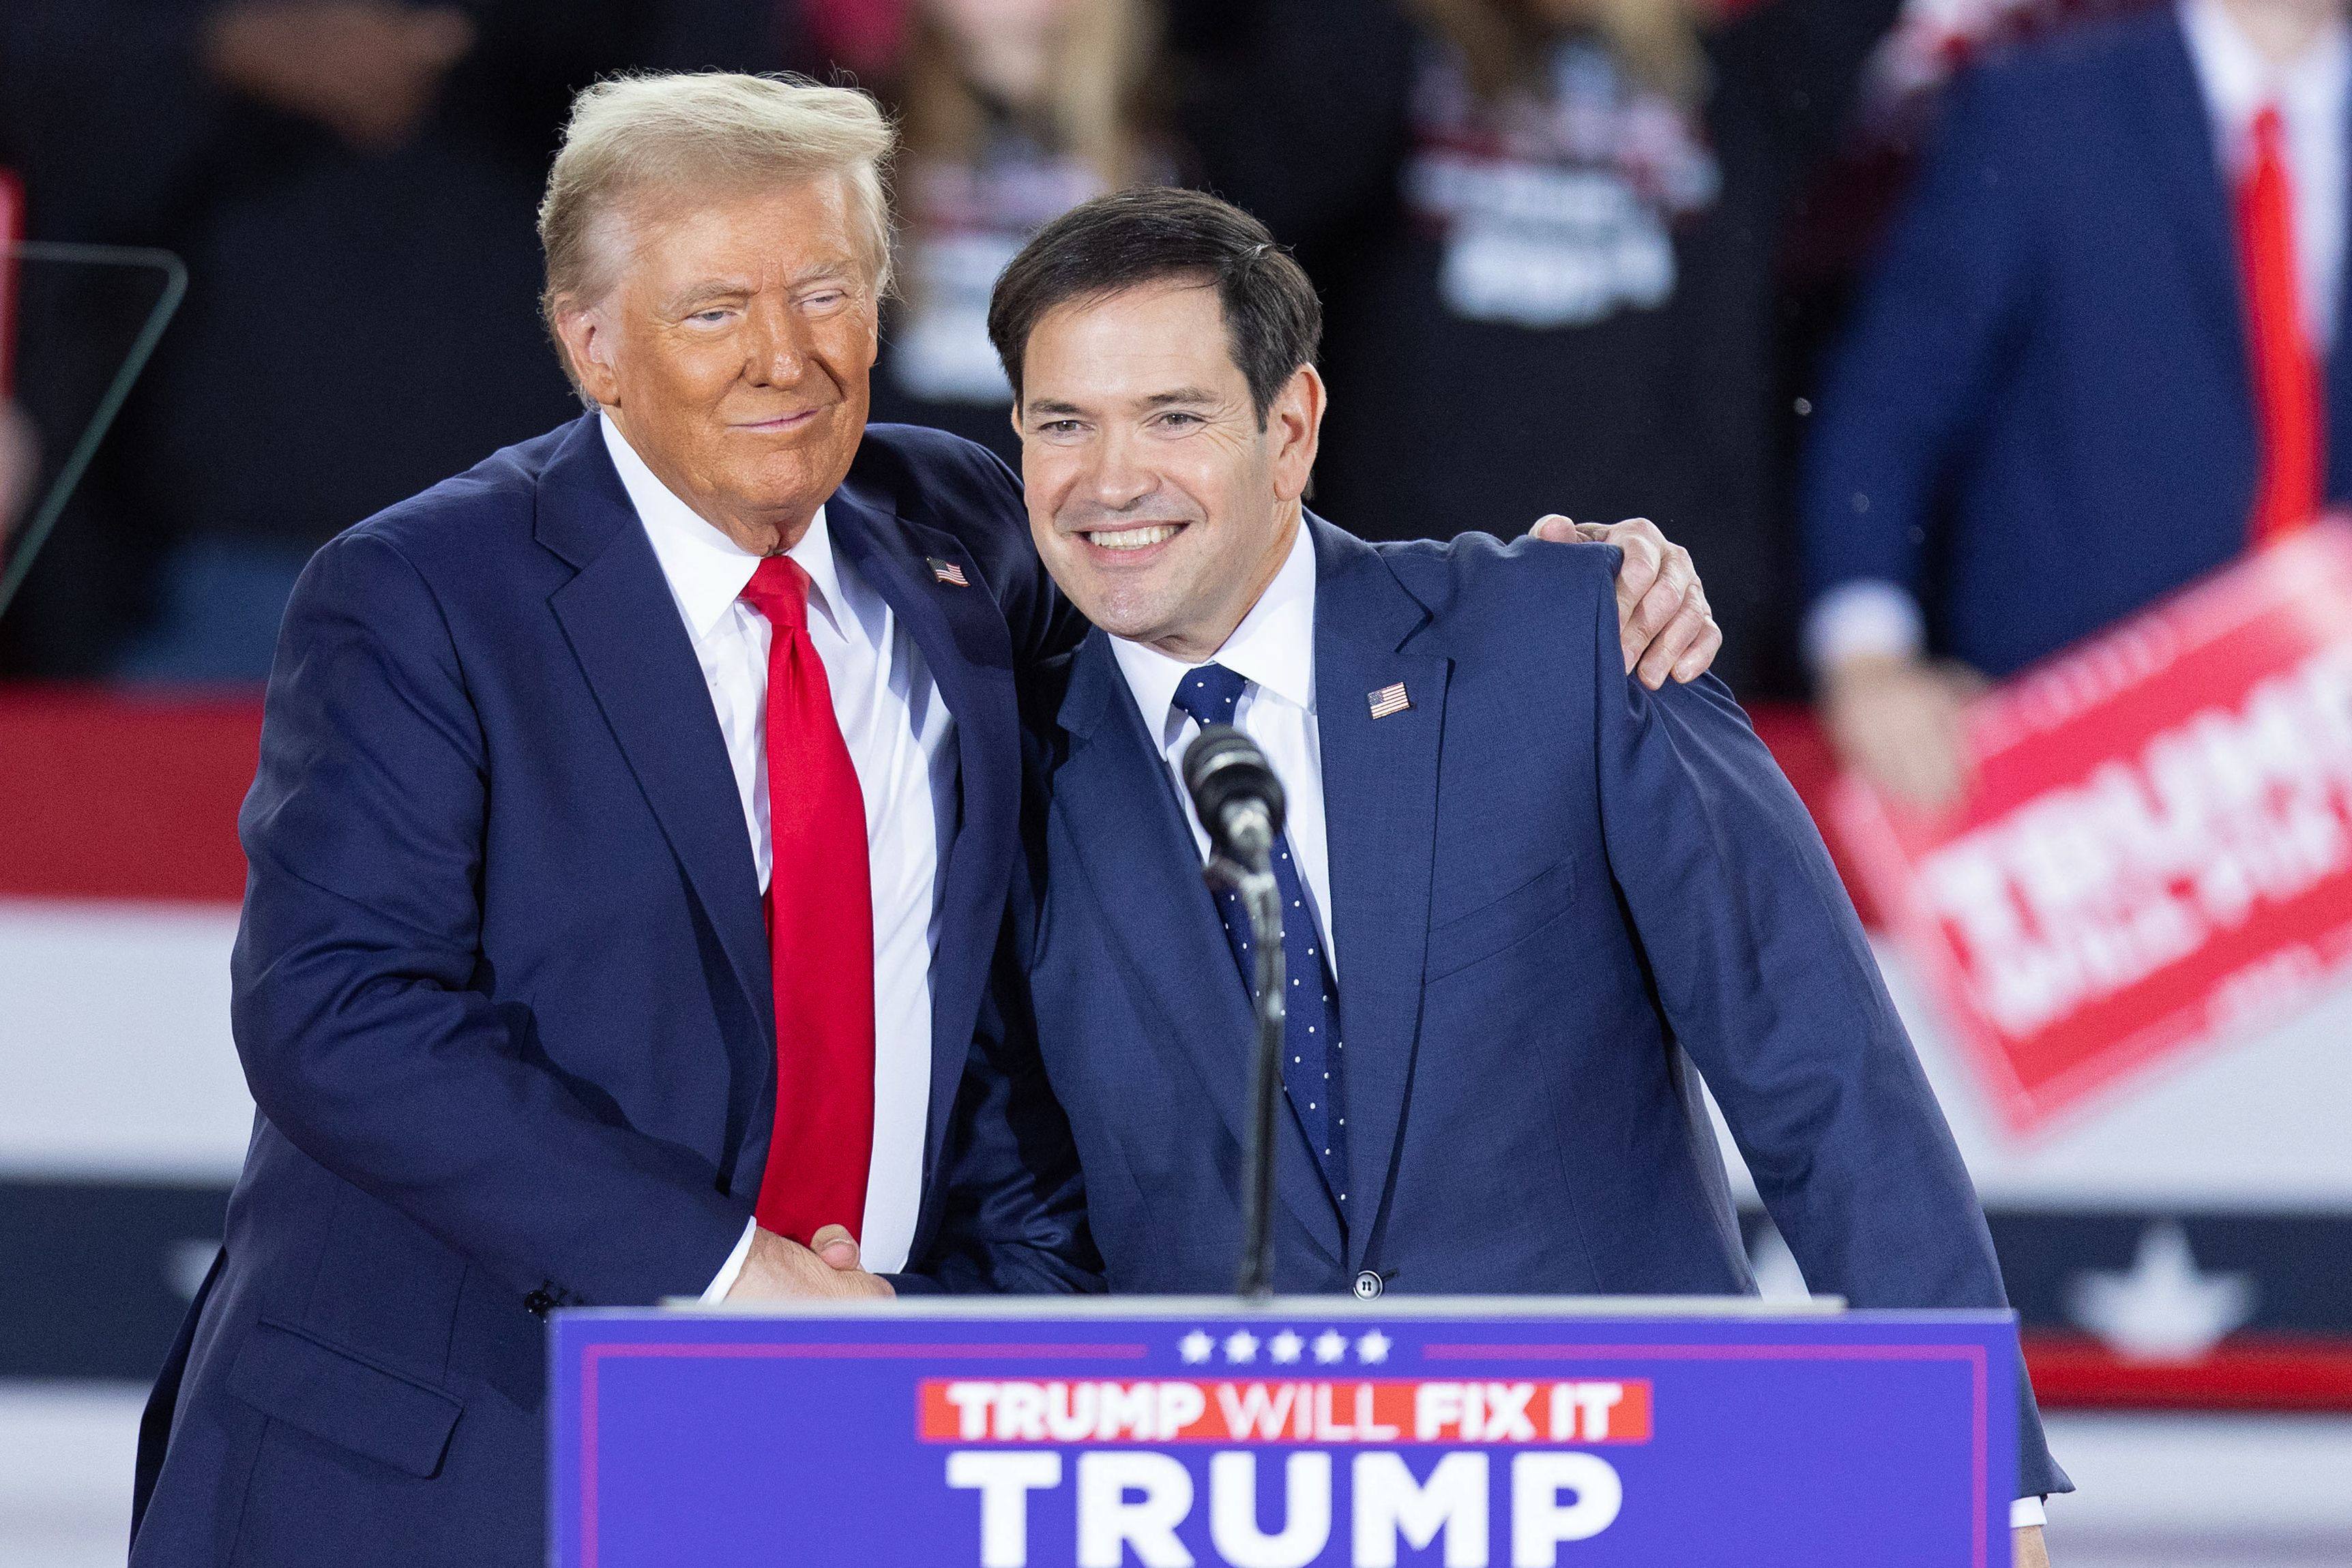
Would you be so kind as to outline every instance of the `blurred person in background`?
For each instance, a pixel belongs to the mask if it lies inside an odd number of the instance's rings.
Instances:
[[[187,259],[193,280],[186,305],[6,625],[0,666],[45,674],[260,680],[286,598],[305,559],[329,535],[497,446],[562,420],[571,403],[537,324],[538,256],[529,215],[571,89],[645,52],[664,17],[620,0],[13,0],[0,10],[0,156],[26,174],[33,237],[166,246]],[[51,434],[80,428],[153,293],[150,280],[33,267],[26,274],[24,399]]]
[[[1213,187],[1258,215],[1297,251],[1331,301],[1326,366],[1333,394],[1318,503],[1370,538],[1447,537],[1483,517],[1524,515],[1538,497],[1584,516],[1652,515],[1704,561],[1727,643],[1718,673],[1751,695],[1768,676],[1787,524],[1782,452],[1788,444],[1776,287],[1783,236],[1812,172],[1833,146],[1865,59],[1895,15],[1895,0],[1774,0],[1738,12],[1677,0],[1269,0],[1226,47],[1207,46],[1183,120]]]
[[[2352,494],[2352,453],[2328,432],[2352,429],[2352,367],[2335,358],[2345,245],[2347,78],[2352,69],[2340,0],[2187,0],[1974,70],[1956,84],[1928,168],[1887,249],[1822,394],[1801,505],[1811,603],[1804,633],[1832,737],[1845,761],[1895,793],[1932,809],[1965,789],[1962,707],[1972,690],[2078,640]]]
[[[884,349],[875,381],[875,418],[946,428],[1017,462],[1019,447],[1007,416],[1011,395],[984,325],[991,287],[1003,267],[1038,227],[1087,198],[1141,182],[1164,183],[1173,162],[1145,103],[1157,40],[1155,9],[1147,0],[922,0],[911,16],[905,60],[891,94],[898,100],[904,143],[897,181],[902,218],[898,301],[884,320]]]

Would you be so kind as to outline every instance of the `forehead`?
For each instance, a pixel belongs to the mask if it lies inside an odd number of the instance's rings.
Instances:
[[[785,277],[851,264],[863,265],[853,196],[846,179],[835,172],[758,185],[699,190],[656,189],[635,193],[615,203],[603,221],[604,239],[625,275],[667,285],[703,276]]]
[[[1024,391],[1028,401],[1092,402],[1149,397],[1178,386],[1245,394],[1246,382],[1233,358],[1221,300],[1214,285],[1194,280],[1169,280],[1061,304],[1041,317],[1024,346]]]

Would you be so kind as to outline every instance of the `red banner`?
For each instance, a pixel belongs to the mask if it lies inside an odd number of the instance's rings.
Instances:
[[[2352,964],[2352,527],[2329,520],[2245,559],[1980,698],[1969,718],[1974,783],[1960,807],[1930,819],[1849,778],[1835,808],[1848,846],[1880,907],[1937,974],[1942,995],[2012,1128],[2028,1131],[2127,1072],[2285,1014]]]

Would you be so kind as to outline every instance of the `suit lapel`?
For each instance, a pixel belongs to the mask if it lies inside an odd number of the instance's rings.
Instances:
[[[1350,1186],[1360,1206],[1349,1232],[1349,1269],[1360,1267],[1378,1227],[1394,1160],[1417,1040],[1437,813],[1439,768],[1449,662],[1440,651],[1405,649],[1429,616],[1375,550],[1318,520],[1312,520],[1318,570],[1315,620],[1317,723],[1321,750],[1340,1017],[1347,1060],[1343,1103],[1349,1113]],[[1401,685],[1412,706],[1374,718],[1372,695]]]
[[[1137,992],[1138,1011],[1174,1041],[1235,1147],[1245,1149],[1251,1054],[1255,1036],[1252,1013],[1203,878],[1198,848],[1165,761],[1147,731],[1103,632],[1091,632],[1076,654],[1059,721],[1072,739],[1053,783],[1053,803],[1079,854],[1097,913],[1119,959],[1118,973]],[[1277,1136],[1293,1145],[1277,1162],[1277,1198],[1336,1260],[1340,1254],[1338,1218],[1290,1113],[1277,1115]]]
[[[752,852],[730,762],[698,661],[655,554],[607,454],[593,414],[577,423],[543,475],[534,532],[541,544],[580,569],[549,601],[606,719],[764,1031],[747,1061],[772,1063],[774,1024],[771,963]]]
[[[1017,848],[1018,720],[1009,632],[972,559],[954,535],[912,523],[845,486],[827,503],[827,521],[837,547],[885,601],[916,643],[955,723],[959,781],[955,797],[937,802],[952,822],[940,869],[940,936],[932,967],[931,1080],[925,1150],[926,1186],[935,1172],[996,949],[1010,873]],[[940,578],[935,560],[962,575],[962,584]]]
[[[2152,209],[2168,214],[2210,341],[2222,345],[2221,363],[2252,429],[2252,413],[2241,281],[2230,194],[2223,180],[2209,110],[2186,37],[2176,18],[2149,41],[2137,92],[2130,92],[2123,112],[2137,114],[2146,129],[2152,183],[2147,200]]]

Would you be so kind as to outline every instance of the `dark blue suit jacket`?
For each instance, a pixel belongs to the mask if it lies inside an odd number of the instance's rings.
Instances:
[[[1349,1224],[1343,1228],[1294,1119],[1285,1116],[1277,1171],[1275,1282],[1283,1292],[1345,1292],[1362,1270],[1415,1293],[1739,1293],[1754,1289],[1694,1065],[1721,1102],[1766,1200],[1814,1288],[1866,1305],[2004,1307],[2003,1285],[1969,1179],[1812,822],[1724,688],[1711,678],[1651,694],[1623,673],[1612,584],[1616,551],[1465,536],[1454,544],[1372,547],[1316,522],[1315,666],[1352,1169]],[[1033,846],[1045,865],[1031,966],[1040,1046],[1084,1165],[1088,1219],[1113,1291],[1176,1293],[1227,1290],[1238,1253],[1249,1010],[1172,781],[1100,632],[1075,654],[1032,802]],[[2066,1486],[2048,1458],[2028,1393],[2022,1490]],[[1402,681],[1414,706],[1374,720],[1366,695]]]
[[[1809,584],[1813,593],[1859,577],[1889,580],[1920,591],[1937,648],[1998,675],[2093,632],[2231,558],[2245,547],[2256,477],[2256,441],[2233,225],[2204,101],[2176,14],[2170,7],[1973,72],[1954,87],[1931,162],[1883,257],[1822,394],[1801,505]],[[2327,366],[2327,497],[2352,497],[2352,356],[2336,353]]]
[[[289,608],[268,693],[259,772],[239,821],[251,874],[235,960],[235,1036],[260,1113],[218,1264],[149,1412],[133,1563],[542,1564],[544,1312],[551,1304],[644,1303],[702,1291],[736,1244],[758,1194],[773,1114],[775,1047],[769,946],[734,776],[688,633],[591,416],[511,450],[340,536],[311,561]],[[1058,1290],[1087,1282],[1070,1266],[1078,1199],[1035,1186],[1016,1145],[1052,1135],[1005,1113],[1021,1082],[1036,1082],[1033,1040],[1005,1032],[989,985],[1018,852],[1017,666],[1066,648],[1081,629],[1035,561],[1016,481],[995,457],[938,433],[877,425],[827,511],[833,538],[919,641],[957,725],[955,832],[943,858],[927,1167],[929,1182],[906,1289]],[[961,565],[970,587],[940,582],[925,557]]]

